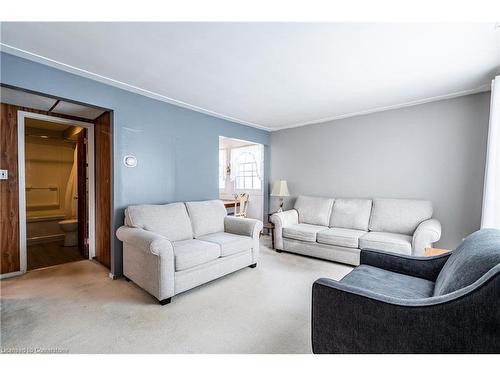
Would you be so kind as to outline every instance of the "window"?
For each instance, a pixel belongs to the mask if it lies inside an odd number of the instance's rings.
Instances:
[[[226,174],[227,174],[226,170],[227,166],[226,149],[219,149],[219,189],[224,189],[225,187]]]
[[[231,161],[232,159],[231,168],[231,179],[235,181],[235,188],[242,190],[258,190],[262,189],[262,181],[260,175],[260,170],[261,168],[259,164],[261,159],[261,150],[259,146],[250,146],[246,147],[243,147],[231,150]]]

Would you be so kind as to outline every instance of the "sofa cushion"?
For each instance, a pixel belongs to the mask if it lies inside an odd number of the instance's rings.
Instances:
[[[191,223],[184,203],[181,202],[162,205],[141,205],[129,206],[125,211],[125,225],[150,231],[161,235],[167,238],[171,241],[176,241],[189,239],[193,239],[193,233]]]
[[[317,225],[328,226],[333,205],[334,199],[326,198],[302,196],[299,196],[296,201],[294,207],[298,211],[299,217],[299,223],[304,223],[308,224]]]
[[[365,231],[342,228],[329,228],[329,229],[321,231],[317,233],[317,242],[320,243],[339,246],[354,248],[359,248],[359,238],[368,232]]]
[[[344,277],[340,282],[352,286],[368,290],[383,295],[396,298],[411,299],[427,298],[433,295],[434,284],[432,281],[405,275],[385,270],[367,265],[360,265]]]
[[[372,200],[368,199],[335,199],[335,200],[330,221],[330,227],[354,229],[364,231],[368,231],[368,227],[370,218],[372,204]]]
[[[186,202],[186,206],[192,225],[194,237],[197,238],[206,234],[215,233],[224,231],[224,217],[227,216],[227,211],[222,201],[218,200],[212,200],[208,201]]]
[[[316,242],[317,237],[316,236],[318,232],[328,229],[328,227],[308,224],[299,223],[292,225],[283,228],[283,237],[299,240],[311,242]]]
[[[397,233],[375,232],[370,232],[360,237],[359,242],[360,249],[375,249],[399,253],[404,254],[411,254],[412,250],[412,246],[411,242],[413,237]]]
[[[211,242],[202,241],[195,239],[186,240],[173,242],[174,255],[175,261],[175,270],[180,271],[194,267],[211,261],[220,257],[221,253],[220,246]]]
[[[374,199],[372,209],[369,227],[370,231],[382,232],[399,233],[408,235],[412,235],[420,223],[428,219],[432,218],[433,210],[431,201],[421,200],[393,199]]]
[[[434,293],[436,296],[450,293],[472,284],[480,278],[491,269],[500,263],[500,231],[495,229],[482,229],[468,236],[453,252],[441,270],[437,278]]]
[[[232,255],[244,251],[251,249],[253,246],[253,240],[251,237],[222,232],[215,233],[206,235],[197,238],[203,241],[211,242],[216,244],[221,248],[221,257]]]

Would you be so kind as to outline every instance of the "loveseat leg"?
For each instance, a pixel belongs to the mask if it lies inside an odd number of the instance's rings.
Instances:
[[[164,306],[165,305],[169,304],[171,301],[171,296],[170,298],[164,299],[159,301],[160,305]]]
[[[277,249],[276,250],[277,253],[281,253],[284,251]]]
[[[251,268],[256,268],[257,264],[256,263],[249,266]]]
[[[128,278],[129,277],[124,276],[125,281],[129,282],[132,280]]]

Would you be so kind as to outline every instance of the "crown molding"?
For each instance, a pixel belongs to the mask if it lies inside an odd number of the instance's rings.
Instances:
[[[214,117],[263,130],[270,131],[274,129],[239,119],[187,103],[169,97],[158,93],[98,74],[49,58],[3,43],[0,42],[0,50],[7,53],[35,62],[61,70],[115,87],[144,96],[180,107],[208,115]]]
[[[473,89],[460,91],[448,94],[426,98],[384,107],[378,107],[361,111],[353,112],[335,116],[323,118],[317,120],[298,123],[277,128],[273,128],[273,131],[276,131],[312,125],[316,125],[332,121],[365,115],[408,107],[455,98],[475,94],[477,93],[490,91],[491,87],[490,84],[485,84]]]
[[[232,122],[271,132],[300,127],[311,125],[316,125],[332,121],[381,112],[419,105],[483,92],[490,91],[491,87],[488,83],[475,88],[438,96],[430,97],[388,106],[372,108],[367,110],[359,111],[292,124],[279,127],[269,127],[224,115],[220,113],[177,100],[164,95],[160,94],[104,76],[52,59],[0,42],[0,50],[10,54],[61,70],[96,81],[131,92],[180,107]]]

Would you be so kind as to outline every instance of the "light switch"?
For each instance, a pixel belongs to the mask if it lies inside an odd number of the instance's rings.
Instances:
[[[0,169],[0,180],[7,180],[8,178],[8,170],[2,169]]]

